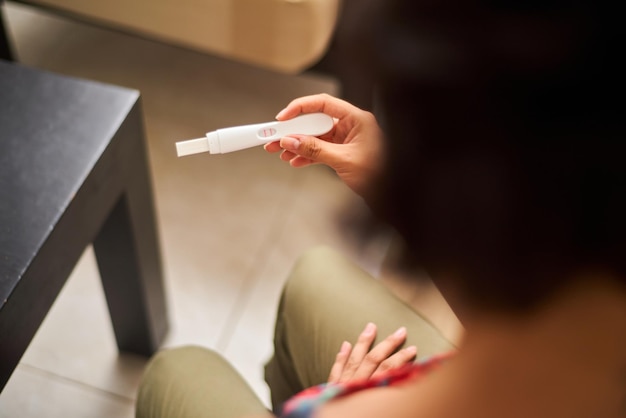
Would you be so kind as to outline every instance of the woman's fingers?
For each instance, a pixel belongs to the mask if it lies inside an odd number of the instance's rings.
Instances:
[[[345,101],[326,94],[317,94],[298,98],[289,103],[286,107],[277,114],[276,118],[279,120],[285,120],[290,119],[303,113],[310,113],[321,112],[338,119],[346,117],[358,109],[353,105]]]
[[[406,340],[407,331],[403,326],[372,348],[377,332],[375,324],[369,322],[353,347],[347,342],[343,343],[332,367],[328,381],[333,383],[367,379],[385,372],[402,366],[415,359],[417,351],[416,346],[411,346],[404,349],[398,350]]]
[[[372,323],[368,323],[360,335],[351,352],[339,381],[351,380],[353,378],[367,354],[375,339],[376,335],[376,325]]]
[[[284,136],[280,140],[265,145],[265,150],[271,153],[280,153],[280,159],[287,162],[293,167],[303,167],[313,164],[325,164],[332,168],[345,183],[349,187],[362,197],[367,191],[369,182],[378,175],[384,158],[383,143],[384,137],[374,115],[345,101],[325,94],[296,98],[276,116],[278,120],[287,120],[305,113],[322,112],[333,117],[336,121],[333,129],[328,133],[319,137],[308,136],[295,133]]]
[[[264,145],[264,149],[268,152],[270,153],[274,153],[282,151],[283,149],[280,145],[280,141],[275,141],[273,142],[267,143]]]
[[[410,346],[401,350],[400,350],[389,357],[381,363],[371,376],[371,377],[375,377],[390,370],[392,370],[403,366],[408,363],[413,361],[417,354],[417,346]]]
[[[345,366],[351,353],[352,347],[350,343],[346,341],[344,341],[341,346],[340,350],[336,356],[335,362],[332,367],[329,375],[328,382],[330,383],[334,383],[338,382],[343,372]]]
[[[386,338],[369,351],[362,359],[358,368],[353,376],[356,379],[363,379],[371,377],[382,365],[388,370],[390,365],[395,365],[399,357],[393,358],[391,357],[397,349],[403,344],[406,339],[406,328],[402,327]]]

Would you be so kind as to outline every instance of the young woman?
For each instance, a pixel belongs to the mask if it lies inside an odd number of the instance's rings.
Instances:
[[[371,205],[377,220],[395,229],[403,239],[403,268],[422,267],[461,302],[466,332],[459,347],[453,347],[431,326],[335,252],[321,248],[305,255],[297,264],[285,288],[278,314],[274,357],[265,370],[277,415],[287,417],[343,418],[347,417],[512,418],[614,418],[626,416],[626,195],[624,80],[625,69],[619,54],[625,39],[623,26],[609,2],[513,1],[461,1],[417,2],[385,1],[368,30],[374,35],[365,70],[374,72],[377,83],[377,117],[334,97],[319,95],[296,99],[276,116],[281,120],[320,110],[336,118],[335,130],[321,138],[292,135],[265,147],[298,168],[313,163],[327,164]],[[216,354],[202,349],[185,348],[159,354],[147,369],[138,400],[138,416],[199,416],[232,417],[267,413],[248,388]]]

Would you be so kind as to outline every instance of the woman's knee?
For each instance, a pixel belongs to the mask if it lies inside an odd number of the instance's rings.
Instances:
[[[205,355],[210,357],[214,354],[199,347],[190,346],[161,351],[150,360],[143,374],[136,402],[136,414],[138,418],[144,417],[179,416],[185,404],[189,403],[186,399],[192,391],[194,381],[193,364],[197,362],[206,362]]]
[[[153,357],[146,368],[141,382],[136,405],[136,417],[164,417],[183,416],[206,417],[222,417],[237,416],[232,414],[241,414],[264,413],[266,408],[238,373],[221,355],[211,350],[194,345],[161,351]]]

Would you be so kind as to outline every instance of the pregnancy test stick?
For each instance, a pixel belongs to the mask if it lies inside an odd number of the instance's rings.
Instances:
[[[286,121],[275,121],[264,123],[225,128],[207,133],[205,137],[177,142],[176,147],[178,157],[205,152],[212,154],[223,154],[265,144],[269,142],[276,141],[285,136],[292,134],[297,134],[315,136],[320,136],[330,131],[334,124],[333,118],[323,113],[312,113],[302,115]]]

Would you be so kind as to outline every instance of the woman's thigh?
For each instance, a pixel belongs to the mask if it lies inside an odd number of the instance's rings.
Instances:
[[[284,289],[277,317],[274,357],[266,368],[266,379],[270,385],[274,405],[304,388],[325,382],[336,355],[343,341],[355,342],[358,336],[368,322],[374,322],[378,328],[377,342],[404,325],[408,330],[407,345],[417,345],[419,358],[449,350],[454,347],[435,327],[390,292],[387,287],[340,254],[328,248],[320,247],[309,251],[300,258],[292,270]]]

